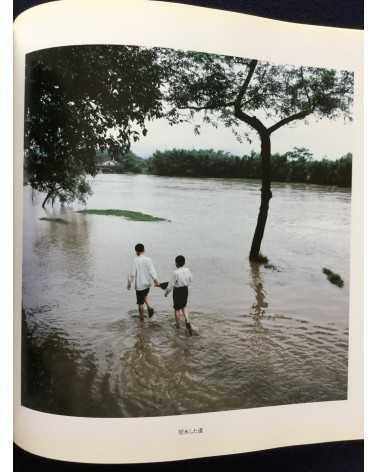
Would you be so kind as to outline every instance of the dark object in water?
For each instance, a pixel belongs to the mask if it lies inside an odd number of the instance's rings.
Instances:
[[[159,287],[163,290],[165,290],[168,286],[169,282],[163,282],[161,283],[160,283]]]
[[[325,275],[326,275],[328,280],[333,284],[341,288],[342,287],[344,286],[344,282],[339,274],[335,273],[329,269],[325,268],[322,269],[322,270]]]
[[[268,257],[264,256],[263,254],[259,253],[257,257],[253,259],[254,260],[251,262],[255,262],[259,264],[267,264],[269,261]]]

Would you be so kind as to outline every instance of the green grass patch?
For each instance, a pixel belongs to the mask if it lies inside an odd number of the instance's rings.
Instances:
[[[336,273],[335,274],[332,270],[325,268],[323,268],[322,271],[327,277],[328,280],[333,284],[341,288],[342,287],[344,286],[344,282],[340,275]]]
[[[77,211],[77,213],[95,215],[115,216],[119,217],[123,217],[129,220],[136,221],[170,221],[168,220],[140,212],[131,211],[129,210],[107,209],[103,210],[99,209],[88,209],[86,210]]]
[[[56,218],[40,217],[42,218],[38,218],[42,221],[47,221],[57,223],[63,224],[67,224],[69,223],[65,220],[61,218]]]

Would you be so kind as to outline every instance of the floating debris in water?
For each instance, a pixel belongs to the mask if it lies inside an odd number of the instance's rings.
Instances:
[[[275,265],[270,263],[266,263],[265,265],[264,263],[264,268],[269,269],[280,272],[280,270]]]
[[[263,265],[264,268],[269,269],[280,272],[280,271],[275,264],[270,263],[268,257],[267,257],[260,253],[257,257],[250,262],[253,264],[255,264],[254,263]]]
[[[344,286],[344,282],[340,275],[336,273],[335,274],[332,270],[325,268],[323,268],[322,271],[327,277],[328,280],[333,284],[341,288],[342,287]]]

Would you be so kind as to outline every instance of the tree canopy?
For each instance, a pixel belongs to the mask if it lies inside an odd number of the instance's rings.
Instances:
[[[168,91],[166,97],[171,106],[168,116],[175,123],[183,119],[187,120],[193,117],[195,112],[202,111],[204,121],[217,126],[221,121],[224,125],[233,127],[239,139],[250,137],[238,134],[237,128],[242,120],[251,125],[258,132],[265,129],[269,134],[290,123],[312,115],[317,119],[343,117],[348,120],[352,119],[353,89],[353,73],[346,71],[338,71],[331,69],[285,65],[277,65],[262,61],[193,52],[167,50],[162,53],[166,66],[171,68]]]
[[[46,193],[44,204],[57,198],[62,202],[78,199],[84,200],[90,189],[86,176],[96,174],[95,159],[96,150],[127,151],[131,143],[147,133],[146,122],[162,116],[163,107],[161,85],[161,69],[157,62],[157,50],[128,46],[71,46],[48,49],[31,53],[27,57],[26,68],[25,121],[25,179],[33,188]]]

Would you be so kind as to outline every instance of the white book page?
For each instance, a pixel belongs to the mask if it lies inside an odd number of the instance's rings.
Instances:
[[[20,16],[15,22],[14,129],[14,207],[15,211],[14,298],[14,415],[14,439],[19,446],[35,454],[59,460],[99,463],[126,463],[166,461],[245,452],[294,445],[357,439],[362,437],[362,178],[363,165],[362,126],[362,32],[298,25],[194,7],[157,2],[113,0],[108,2],[88,0],[64,0],[33,8]],[[25,69],[25,55],[33,51],[53,47],[86,44],[108,44],[171,48],[258,59],[275,63],[340,69],[354,72],[354,97],[353,124],[350,128],[353,158],[353,191],[351,203],[349,331],[348,392],[346,400],[305,403],[169,416],[113,418],[91,418],[44,413],[21,406],[21,306],[22,294],[23,142]],[[202,429],[202,434],[179,434],[179,430],[193,430]]]

